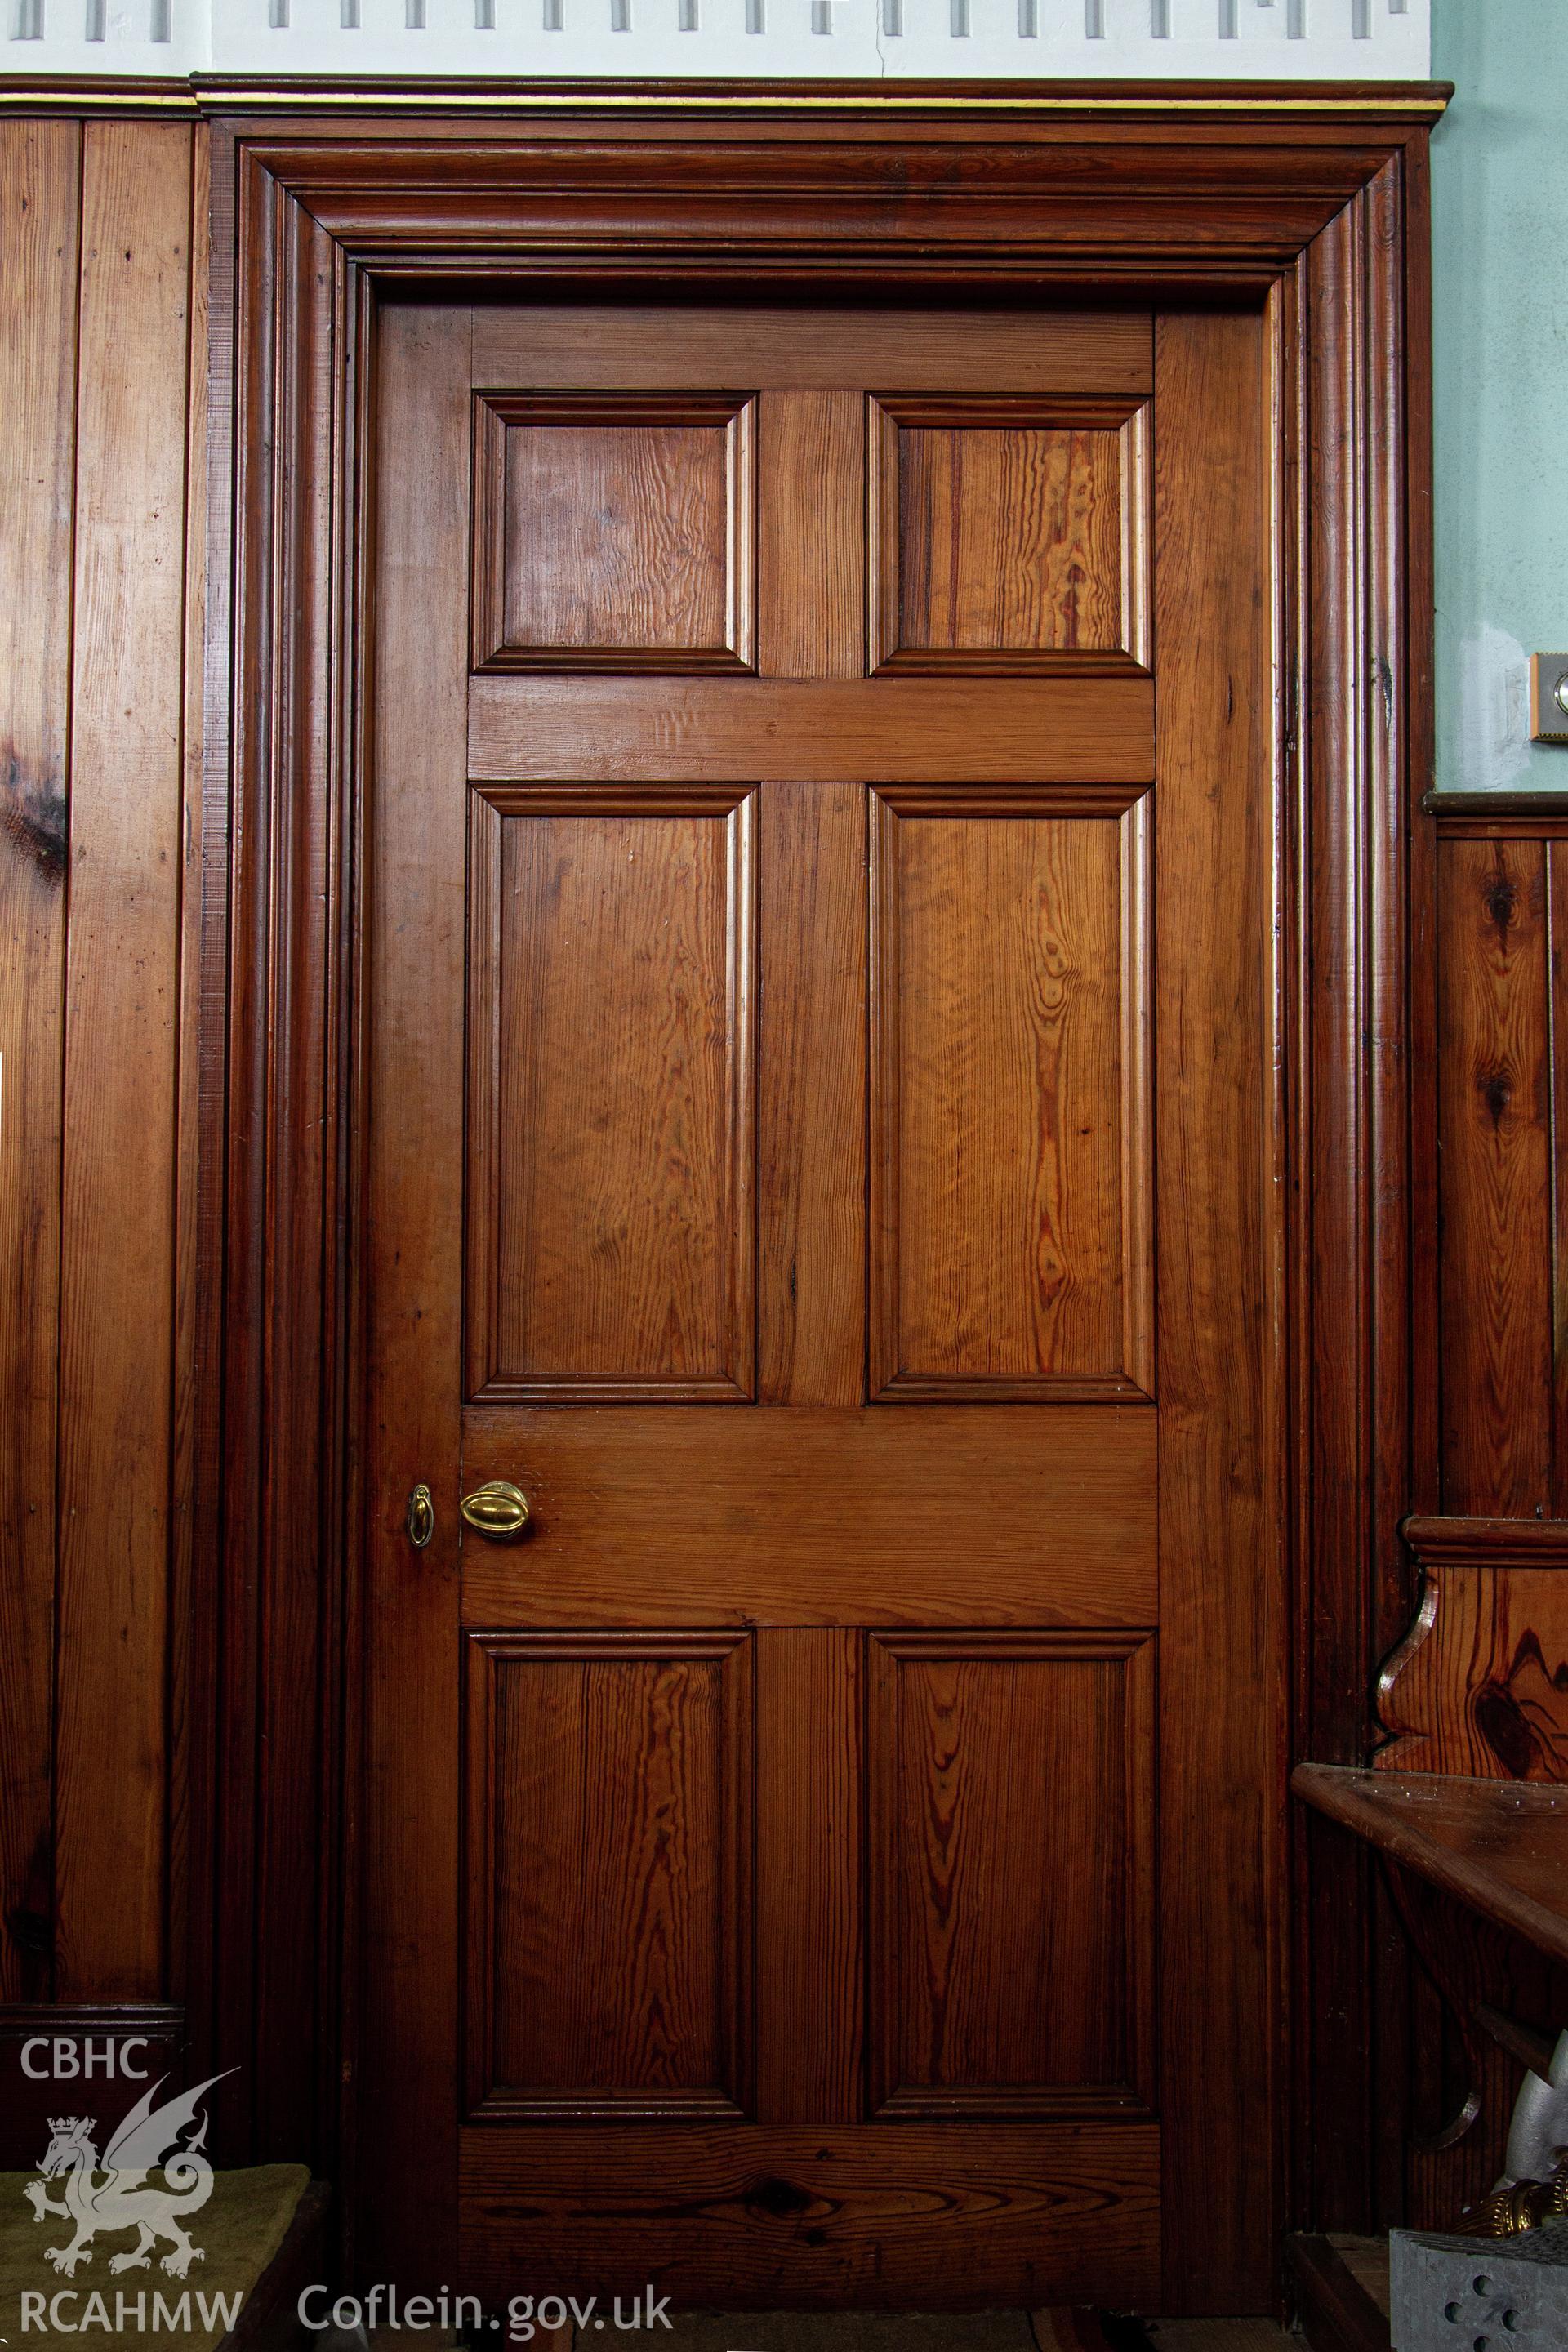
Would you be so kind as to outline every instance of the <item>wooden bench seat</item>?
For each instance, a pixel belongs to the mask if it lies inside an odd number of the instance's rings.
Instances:
[[[1546,1954],[1568,1964],[1568,1786],[1441,1774],[1405,1774],[1305,1763],[1295,1769],[1291,1787],[1300,1798],[1499,1926],[1529,1940]]]

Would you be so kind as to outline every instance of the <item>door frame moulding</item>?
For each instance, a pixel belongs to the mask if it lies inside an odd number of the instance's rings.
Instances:
[[[1272,397],[1275,829],[1284,924],[1274,978],[1281,1079],[1293,1674],[1289,1760],[1365,1761],[1373,1667],[1410,1615],[1398,1523],[1436,1498],[1427,1176],[1432,1126],[1412,1007],[1425,1005],[1430,845],[1416,813],[1431,770],[1427,131],[1447,94],[1428,88],[1239,94],[898,87],[602,85],[463,98],[459,122],[415,92],[203,92],[214,148],[204,1087],[203,1283],[222,1307],[221,1377],[203,1388],[197,1525],[217,1527],[194,1639],[224,1730],[197,1844],[211,1860],[217,1969],[197,2031],[221,2063],[245,2060],[249,2147],[353,2170],[360,1513],[354,1435],[361,1327],[354,1249],[360,1182],[362,611],[374,308],[380,288],[474,280],[547,287],[775,283],[796,292],[1100,296],[1263,310]],[[1357,2227],[1373,2205],[1372,1884],[1362,1853],[1284,1815],[1294,1909],[1276,1959],[1291,2011],[1271,2060],[1293,2074],[1292,2221]],[[1173,2184],[1168,2228],[1204,2227],[1204,2181]],[[1313,2172],[1321,2147],[1342,2150],[1332,2181]]]

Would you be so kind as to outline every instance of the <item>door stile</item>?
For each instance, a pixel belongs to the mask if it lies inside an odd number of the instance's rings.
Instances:
[[[1160,695],[1156,1007],[1161,1572],[1162,2057],[1167,2278],[1189,2310],[1268,2308],[1283,2218],[1277,2164],[1264,2177],[1233,2163],[1220,2177],[1205,2148],[1274,2149],[1284,2018],[1277,1951],[1286,1790],[1277,1729],[1284,1702],[1286,1585],[1277,1470],[1283,1433],[1279,1273],[1283,1210],[1273,1161],[1278,1054],[1272,964],[1275,923],[1268,369],[1260,319],[1165,314],[1157,327],[1155,627]],[[1228,1290],[1222,1270],[1241,1262],[1246,1276]],[[1222,1908],[1245,1932],[1215,1933]]]
[[[376,1571],[363,1578],[360,1613],[366,1773],[357,1829],[361,1853],[381,1855],[382,1869],[361,1879],[363,1948],[381,1958],[359,1977],[360,2053],[396,2048],[396,2064],[366,2067],[358,2084],[358,2132],[367,2157],[357,2256],[370,2278],[409,2273],[436,2286],[455,2277],[457,2058],[463,2010],[458,1927],[462,1821],[452,1722],[460,1718],[458,1466],[461,1461],[463,1235],[442,1217],[426,1171],[443,1150],[462,1160],[466,1107],[463,1061],[448,1042],[463,1034],[469,813],[465,793],[430,794],[423,787],[430,769],[461,777],[466,746],[467,564],[408,568],[380,562],[372,655],[375,685],[367,730],[365,905],[368,968],[381,977],[366,1033],[366,1219],[363,1236],[365,1328],[377,1336],[376,1390],[386,1417],[364,1430],[364,1542]],[[467,545],[469,423],[467,311],[387,308],[381,321],[375,425],[381,498],[396,497],[404,541],[460,554]],[[376,940],[394,892],[420,909],[424,954],[417,976],[393,996]],[[423,1475],[434,1492],[435,1534],[424,1550],[405,1531],[409,1486]],[[376,1223],[395,1198],[405,1246],[396,1262],[375,1251]],[[384,2189],[388,2179],[419,2183],[420,2223]],[[405,1763],[395,1783],[384,1766],[394,1748]],[[442,1385],[426,1377],[432,1361],[447,1370]]]

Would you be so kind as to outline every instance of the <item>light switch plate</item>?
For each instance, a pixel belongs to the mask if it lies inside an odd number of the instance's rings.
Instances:
[[[1531,740],[1541,742],[1568,745],[1568,653],[1536,653],[1531,659]]]

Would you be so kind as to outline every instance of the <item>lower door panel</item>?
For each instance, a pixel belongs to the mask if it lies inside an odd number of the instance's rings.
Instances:
[[[501,2304],[514,2294],[638,2295],[653,2279],[677,2309],[710,2300],[716,2277],[735,2308],[1027,2306],[1047,2299],[1152,2307],[1159,2289],[1160,2131],[1154,2123],[877,2124],[782,2128],[721,2124],[647,2127],[468,2127],[461,2136],[461,2271],[466,2288]]]

